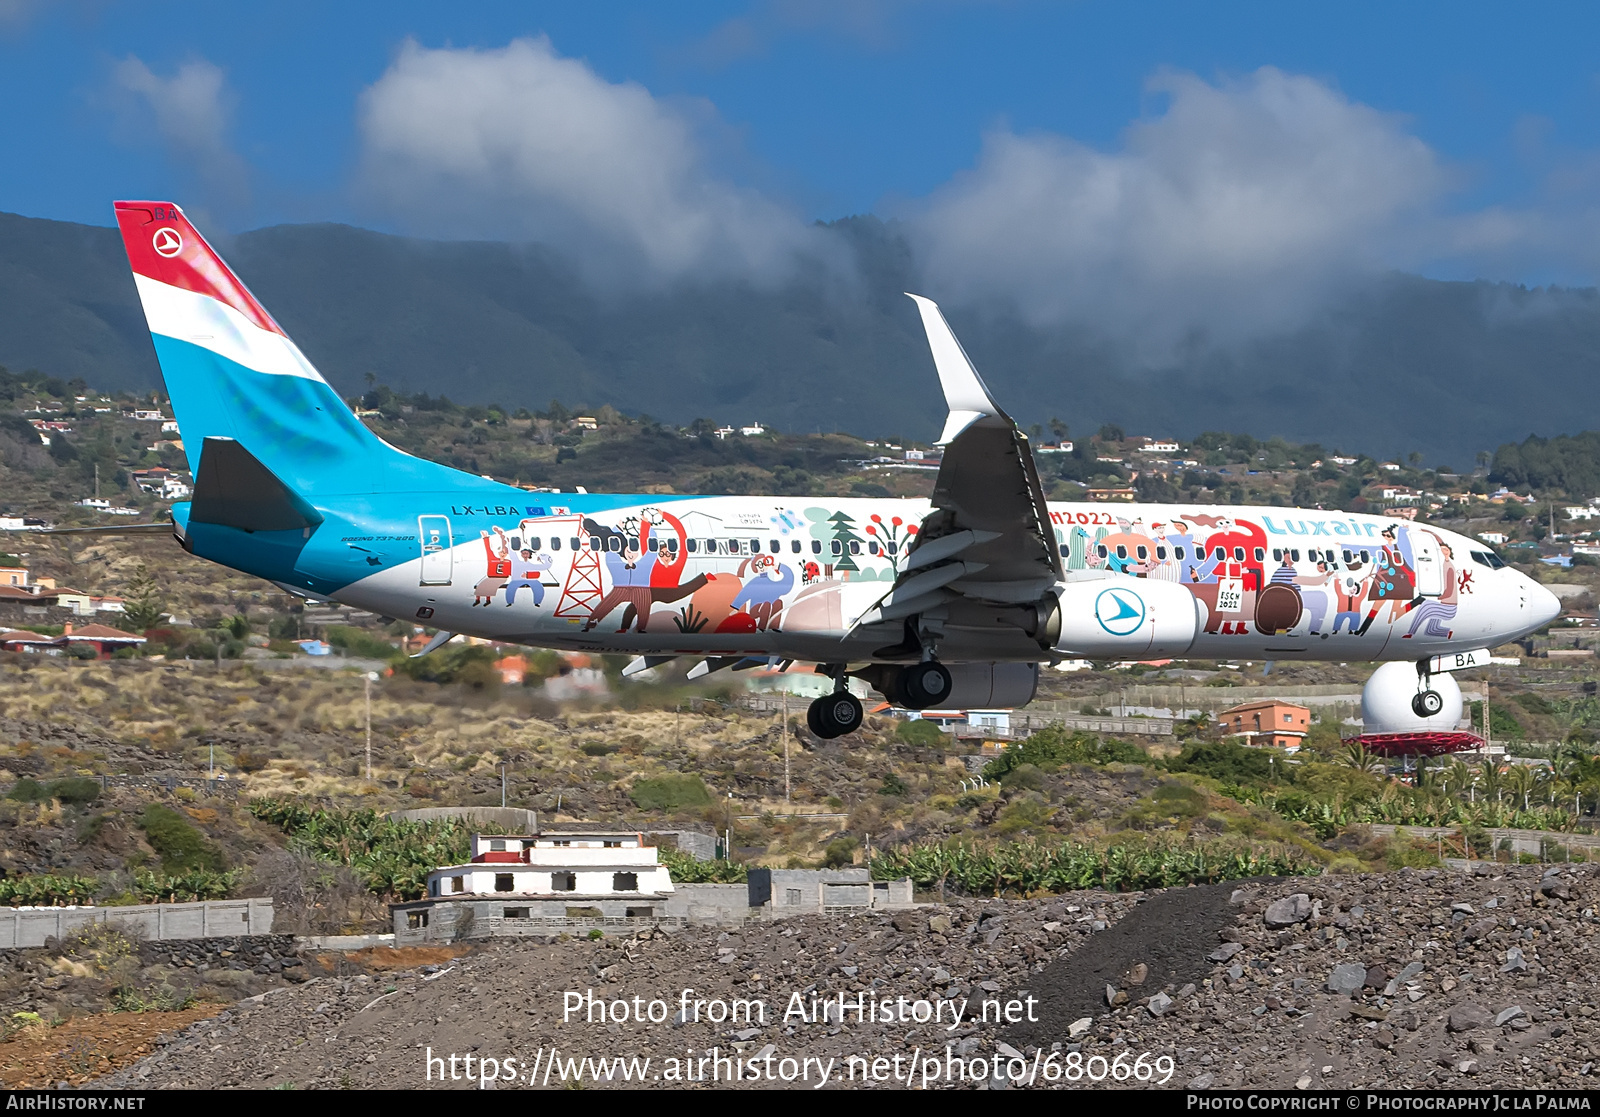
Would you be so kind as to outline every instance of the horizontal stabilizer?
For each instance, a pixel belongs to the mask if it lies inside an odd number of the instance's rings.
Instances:
[[[114,525],[45,529],[29,534],[48,535],[173,535],[176,526],[170,521],[165,522],[124,525]]]
[[[189,517],[191,523],[204,523],[230,527],[249,532],[299,530],[309,531],[322,523],[322,515],[291,490],[273,473],[238,442],[229,438],[209,437],[204,439]]]

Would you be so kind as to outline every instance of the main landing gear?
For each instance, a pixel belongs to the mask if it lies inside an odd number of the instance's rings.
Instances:
[[[833,739],[855,731],[861,726],[864,718],[864,710],[861,702],[847,690],[841,689],[814,700],[807,708],[807,724],[813,735],[823,739]]]
[[[854,673],[884,693],[895,705],[915,710],[927,709],[949,700],[954,684],[952,673],[941,663],[932,659],[904,667],[876,665]],[[807,709],[807,723],[814,735],[829,740],[852,732],[860,727],[864,714],[861,703],[843,687],[844,672],[840,666],[834,675],[840,686],[834,693],[814,700]]]
[[[1421,718],[1430,718],[1442,711],[1444,704],[1444,699],[1438,692],[1432,689],[1429,669],[1429,660],[1421,660],[1416,664],[1420,688],[1411,701],[1411,708],[1414,714]]]

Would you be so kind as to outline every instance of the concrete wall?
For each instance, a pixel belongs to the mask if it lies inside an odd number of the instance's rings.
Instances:
[[[646,843],[668,848],[673,848],[698,860],[712,860],[716,858],[717,840],[713,835],[691,830],[652,830],[644,833]]]
[[[411,821],[432,821],[450,818],[462,819],[473,825],[492,824],[511,833],[533,834],[538,832],[538,817],[536,811],[518,808],[482,807],[434,807],[412,809],[392,812],[387,816],[392,819]]]
[[[394,945],[400,946],[526,934],[547,934],[562,930],[583,930],[593,927],[638,928],[673,918],[666,911],[667,900],[644,896],[629,900],[593,899],[570,902],[541,900],[460,900],[420,901],[391,906]],[[505,914],[509,911],[526,912],[526,916]]]
[[[748,887],[744,884],[676,884],[674,892],[663,905],[663,913],[668,916],[685,918],[692,923],[726,923],[742,921],[751,915],[748,899]]]
[[[48,908],[0,908],[0,948],[41,947],[49,937],[59,939],[85,926],[103,922],[122,926],[148,941],[215,938],[229,936],[270,934],[273,917],[272,901],[268,898],[117,907]]]
[[[753,909],[765,908],[769,915],[799,914],[835,908],[875,908],[909,906],[912,902],[912,886],[908,878],[894,881],[870,881],[867,869],[806,870],[752,868],[748,875],[748,904]]]

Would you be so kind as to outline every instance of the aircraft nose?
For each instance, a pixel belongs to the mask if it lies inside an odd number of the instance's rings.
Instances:
[[[1536,622],[1537,626],[1541,628],[1558,618],[1561,612],[1561,601],[1555,594],[1542,585],[1534,584],[1528,590],[1528,606],[1530,619]]]

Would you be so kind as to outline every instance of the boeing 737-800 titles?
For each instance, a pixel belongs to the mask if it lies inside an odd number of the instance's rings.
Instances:
[[[312,597],[329,599],[440,630],[522,645],[636,655],[631,671],[686,655],[703,660],[690,674],[760,663],[813,660],[838,686],[808,710],[810,728],[825,738],[851,732],[863,714],[845,679],[858,676],[902,706],[1023,706],[1033,697],[1040,664],[1068,657],[1129,659],[1185,657],[1417,662],[1416,715],[1438,714],[1441,700],[1428,681],[1437,656],[1488,648],[1542,628],[1560,611],[1554,596],[1475,541],[1442,529],[1391,518],[1312,509],[1046,502],[1027,437],[994,401],[934,303],[914,294],[949,410],[935,490],[930,500],[666,496],[536,493],[415,458],[385,443],[362,424],[174,204],[118,201],[115,211],[195,481],[192,501],[173,505],[173,530],[186,551]]]

